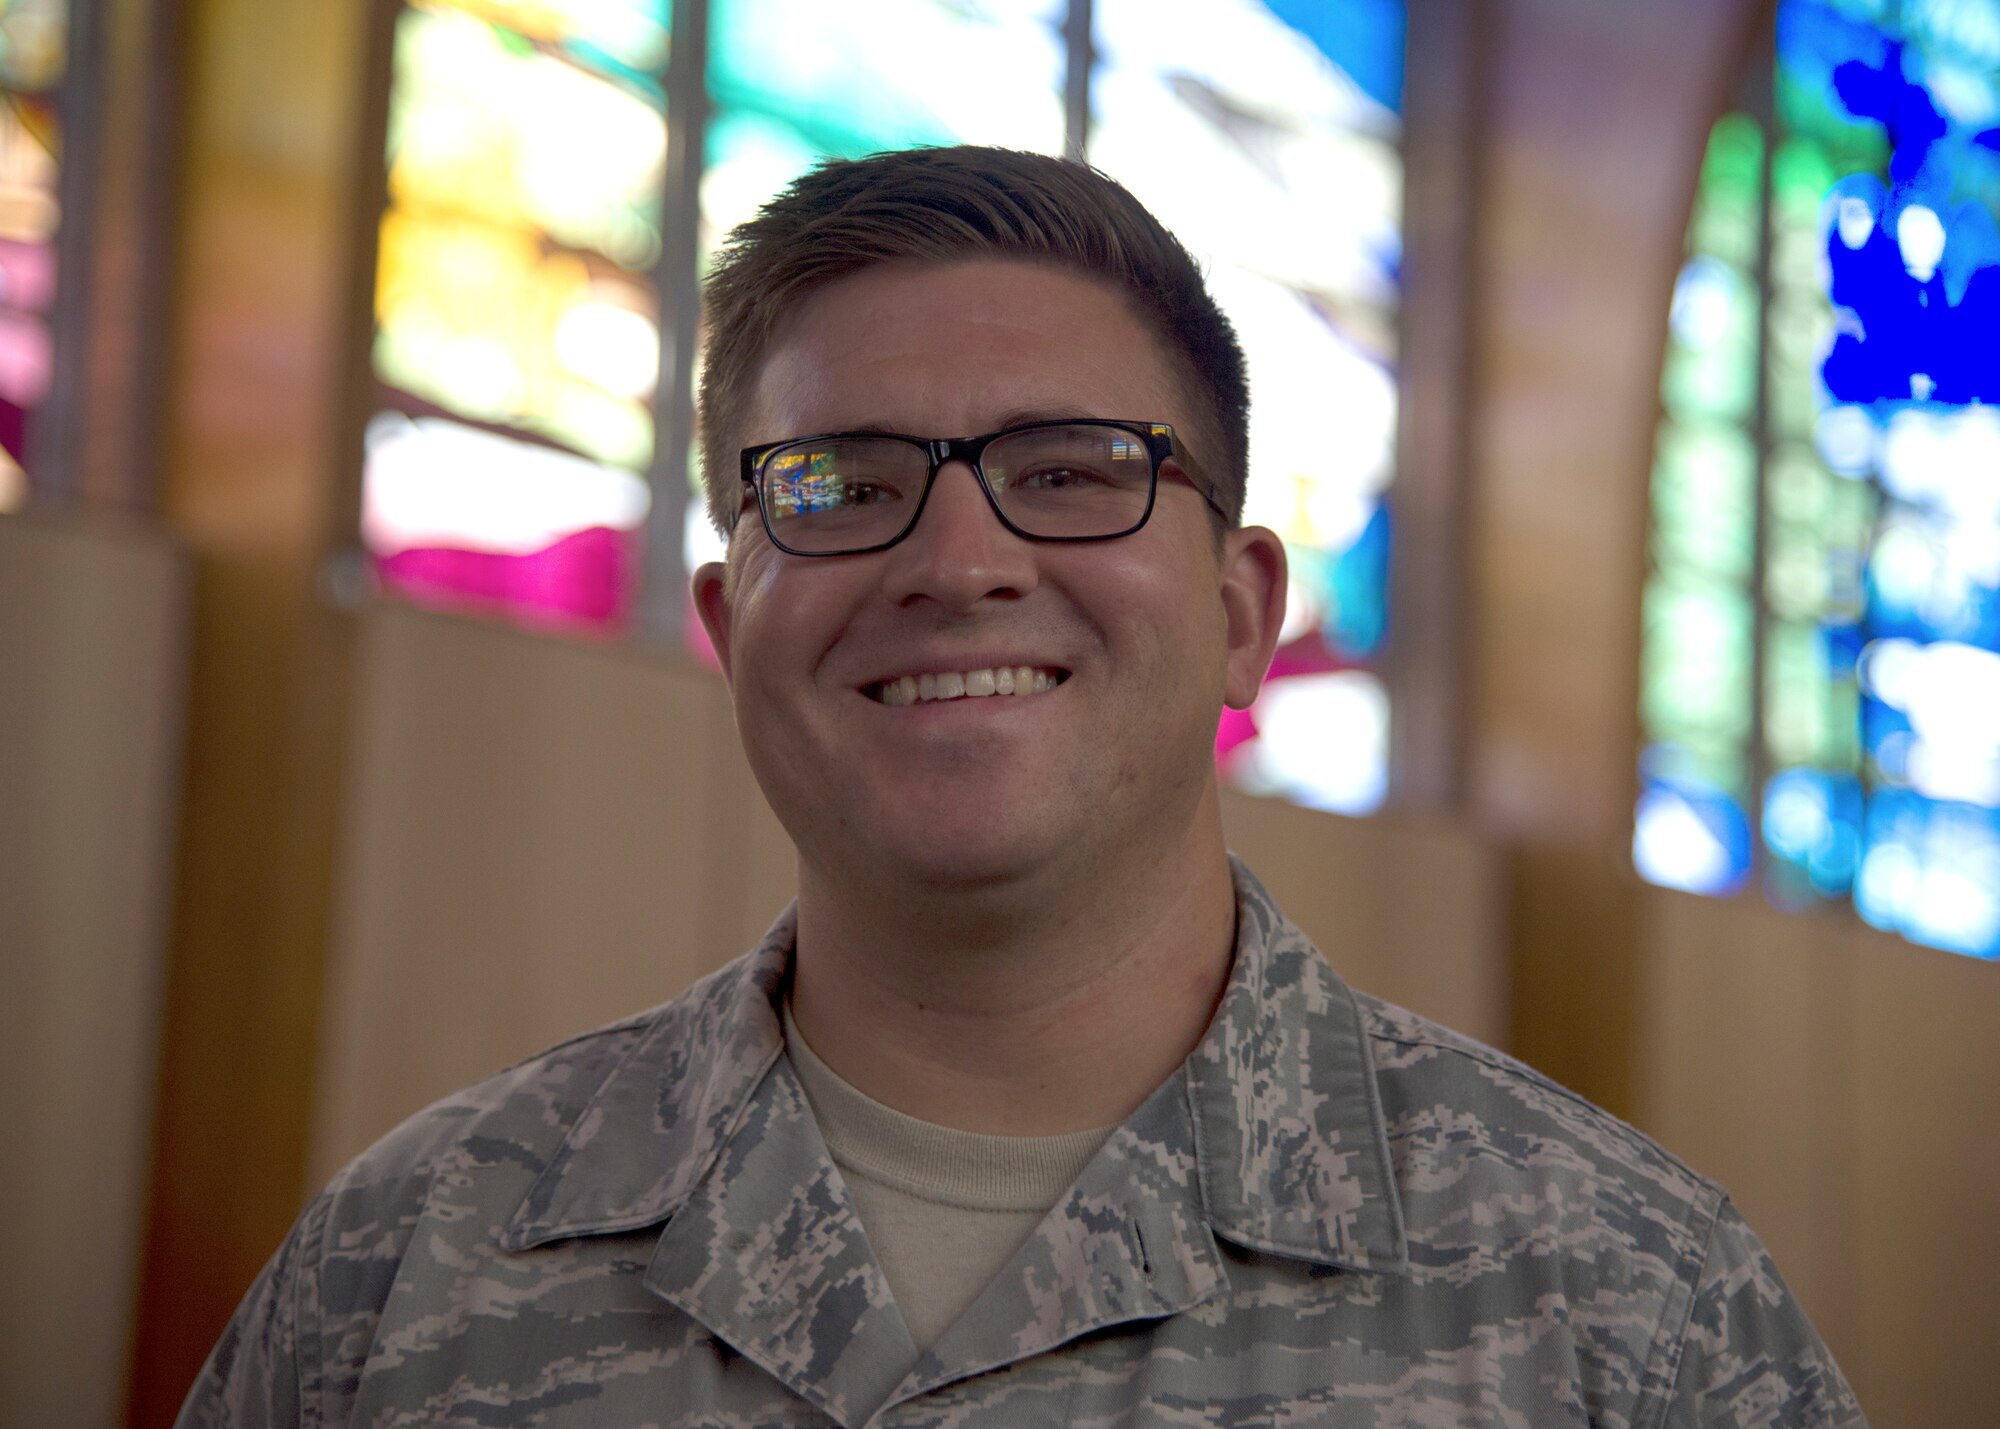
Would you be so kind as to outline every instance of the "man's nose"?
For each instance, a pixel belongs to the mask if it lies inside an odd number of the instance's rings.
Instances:
[[[1034,557],[1031,543],[1006,528],[980,488],[978,477],[968,462],[954,461],[941,465],[916,527],[895,547],[886,553],[891,559],[885,577],[891,596],[900,599],[912,594],[928,594],[948,602],[974,600],[997,588],[1025,589],[1034,583]]]

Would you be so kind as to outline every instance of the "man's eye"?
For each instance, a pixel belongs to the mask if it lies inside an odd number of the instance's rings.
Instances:
[[[1070,465],[1053,465],[1038,468],[1022,473],[1013,485],[1034,489],[1063,489],[1080,485],[1096,484],[1102,480],[1099,474],[1091,470]]]
[[[842,486],[838,503],[843,506],[853,506],[867,504],[880,504],[883,500],[893,499],[896,493],[889,488],[876,483],[861,481],[847,482]]]

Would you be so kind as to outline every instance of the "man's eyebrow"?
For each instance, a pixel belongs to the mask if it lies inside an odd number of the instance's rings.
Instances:
[[[1051,407],[1020,408],[1002,414],[989,430],[1000,430],[1042,421],[1083,420],[1095,420],[1097,415],[1071,407]],[[828,429],[860,434],[911,435],[970,435],[953,433],[949,434],[909,433],[904,428],[881,421],[866,421],[851,425]]]
[[[1094,419],[1096,414],[1065,406],[1061,407],[1041,407],[1017,409],[1003,415],[996,429],[1011,427],[1042,421]]]

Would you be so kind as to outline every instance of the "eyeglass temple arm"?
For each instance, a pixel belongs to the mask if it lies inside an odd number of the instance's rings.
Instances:
[[[1215,483],[1209,478],[1176,435],[1171,439],[1170,454],[1192,486],[1227,524],[1229,514],[1217,500],[1215,494]]]

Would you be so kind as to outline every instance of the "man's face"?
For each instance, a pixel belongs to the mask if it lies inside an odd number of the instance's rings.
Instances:
[[[875,886],[970,887],[1098,861],[1181,837],[1212,775],[1212,746],[1221,703],[1248,705],[1270,653],[1231,655],[1206,502],[1163,472],[1153,513],[1141,531],[1118,540],[1069,544],[1027,541],[1002,527],[966,464],[943,466],[916,528],[897,546],[867,554],[802,559],[773,548],[753,508],[744,511],[732,548],[740,567],[733,603],[725,605],[720,564],[696,572],[693,594],[729,681],[745,750],[766,796],[809,864]],[[1155,340],[1112,290],[1073,273],[985,259],[944,266],[878,266],[813,293],[782,329],[754,389],[742,445],[869,428],[927,437],[975,435],[1039,417],[1104,417],[1167,422],[1186,440],[1190,419]],[[1003,662],[1068,672],[1058,689],[895,707],[871,698],[868,688],[893,676],[994,666]]]

